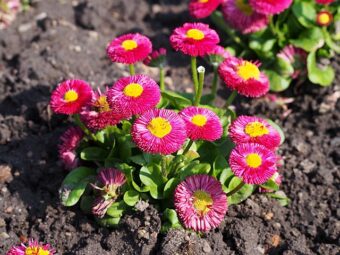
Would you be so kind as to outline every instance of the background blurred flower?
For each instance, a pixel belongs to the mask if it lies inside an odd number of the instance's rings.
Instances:
[[[189,4],[189,9],[190,15],[194,17],[195,18],[199,19],[208,17],[219,5],[222,1],[223,0],[191,0]]]
[[[327,26],[332,23],[333,19],[333,15],[328,11],[320,11],[317,15],[316,22],[318,25],[323,26]]]
[[[143,63],[148,66],[153,67],[164,67],[165,65],[166,60],[166,56],[167,52],[165,48],[160,48],[160,49],[152,51],[152,53],[147,56],[144,60]]]
[[[282,12],[286,9],[292,4],[293,0],[249,0],[249,3],[257,12],[269,15],[272,14],[277,14]]]
[[[334,2],[334,0],[317,0],[315,1],[319,4],[329,4]]]

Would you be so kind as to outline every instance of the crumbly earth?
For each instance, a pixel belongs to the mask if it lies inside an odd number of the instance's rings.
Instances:
[[[166,234],[160,233],[161,216],[151,204],[143,211],[134,211],[125,216],[117,229],[107,229],[99,227],[91,216],[86,216],[77,208],[64,208],[59,202],[58,189],[66,173],[58,162],[56,150],[59,136],[69,124],[67,118],[50,114],[47,107],[52,89],[62,80],[75,77],[89,81],[94,87],[112,84],[118,78],[128,74],[125,66],[110,63],[105,54],[105,48],[108,42],[117,35],[131,31],[138,31],[150,36],[156,48],[163,46],[170,50],[168,39],[171,30],[189,19],[186,3],[176,0],[123,0],[85,0],[79,1],[46,0],[34,2],[34,6],[27,13],[22,13],[10,28],[0,32],[0,254],[5,254],[11,246],[29,237],[48,242],[61,254],[244,254],[248,255],[265,254],[339,254],[340,211],[339,207],[340,123],[340,80],[339,76],[332,87],[323,88],[306,83],[299,87],[295,87],[286,92],[283,96],[295,98],[288,106],[288,110],[274,103],[264,99],[249,101],[239,98],[236,105],[238,113],[262,115],[275,119],[283,126],[287,140],[280,150],[285,163],[282,168],[284,192],[292,199],[288,207],[281,207],[276,201],[261,194],[255,194],[242,204],[230,207],[223,223],[218,229],[202,236],[180,230],[173,230]],[[190,91],[188,59],[171,51],[169,55],[170,68],[167,72],[166,84],[169,88]],[[137,70],[157,79],[157,71],[139,64]],[[338,56],[332,63],[340,75],[340,60]],[[219,102],[221,103],[228,92],[221,87]],[[211,81],[211,74],[206,80]]]

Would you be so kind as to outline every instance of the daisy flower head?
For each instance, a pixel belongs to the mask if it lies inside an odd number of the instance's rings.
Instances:
[[[293,66],[294,70],[292,74],[291,73],[291,78],[295,79],[306,69],[307,53],[307,52],[300,48],[298,48],[292,45],[286,45],[277,55],[277,57],[280,58]]]
[[[199,107],[190,106],[184,109],[180,113],[180,115],[186,124],[186,128],[188,137],[192,140],[200,140],[198,139],[209,141],[214,141],[221,138],[223,132],[223,128],[220,120],[218,116],[212,111],[208,109]]]
[[[107,54],[112,61],[112,62],[116,62],[126,64],[133,64],[144,59],[151,53],[152,49],[152,44],[148,37],[145,36],[138,33],[133,34],[129,33],[131,34],[126,34],[116,38],[108,45],[107,50]]]
[[[210,16],[213,11],[216,10],[219,5],[222,1],[223,0],[191,0],[189,4],[189,11],[191,16],[198,19],[206,18],[206,17]]]
[[[262,13],[268,15],[277,14],[282,12],[288,8],[289,8],[293,1],[294,0],[249,0],[249,4],[253,7],[253,9],[260,13]]]
[[[148,153],[165,155],[173,153],[179,150],[182,146],[187,138],[186,133],[186,127],[184,122],[180,116],[174,111],[165,109],[154,109],[146,112],[139,117],[134,123],[132,127],[132,136],[133,140],[141,150]]]
[[[229,133],[230,137],[235,144],[246,143],[256,143],[261,144],[268,148],[268,149],[273,150],[277,148],[281,144],[281,139],[280,135],[277,130],[273,127],[265,120],[261,118],[252,116],[239,116],[236,120],[235,119],[229,127]]]
[[[231,26],[238,30],[244,34],[253,33],[260,30],[264,29],[268,24],[269,20],[268,16],[257,12],[252,8],[246,0],[225,0],[222,5],[222,12],[224,17],[227,22],[231,24]]]
[[[109,103],[112,109],[115,113],[120,114],[126,118],[130,118],[132,115],[141,114],[148,110],[153,109],[157,105],[160,100],[161,96],[159,86],[154,80],[149,77],[145,75],[140,74],[140,75],[131,76],[122,78],[117,81],[109,90],[107,94]]]
[[[259,69],[259,62],[255,62],[255,63],[234,57],[230,57],[220,64],[218,71],[221,78],[230,89],[235,90],[240,94],[249,97],[259,97],[265,95],[269,90],[269,81],[266,75],[262,73]]]
[[[207,232],[212,229],[216,228],[222,221],[227,211],[227,197],[222,188],[221,183],[211,176],[207,175],[193,175],[188,177],[175,188],[174,195],[174,203],[176,211],[185,227],[197,231]]]
[[[321,11],[317,14],[316,23],[320,26],[327,26],[332,23],[333,19],[333,15],[328,11]]]
[[[170,42],[173,48],[177,51],[181,51],[185,54],[192,56],[192,57],[203,56],[212,51],[217,44],[218,44],[220,40],[218,35],[215,30],[209,28],[209,25],[201,23],[185,23],[182,27],[176,28],[170,37]]]
[[[165,67],[166,57],[167,52],[165,48],[160,48],[160,49],[152,51],[152,53],[147,56],[143,61],[144,64],[151,67]]]
[[[85,81],[79,80],[68,80],[58,85],[58,86],[52,93],[51,98],[50,105],[52,109],[55,113],[64,114],[75,114],[80,112],[81,108],[85,106],[91,102],[92,96],[92,90],[90,86]]]
[[[39,243],[38,241],[32,239],[31,241],[30,239],[27,245],[23,244],[22,244],[18,246],[14,246],[8,251],[7,255],[51,255],[55,254],[55,250],[48,244]]]
[[[229,162],[231,169],[236,176],[242,179],[244,183],[249,184],[255,184],[259,185],[265,183],[276,171],[276,165],[277,157],[273,151],[260,144],[252,143],[243,143],[237,145],[232,151],[230,155]]]

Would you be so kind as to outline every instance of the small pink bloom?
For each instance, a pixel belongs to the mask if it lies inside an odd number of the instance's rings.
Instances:
[[[260,63],[254,63],[233,57],[230,57],[223,62],[219,67],[219,74],[221,78],[230,89],[235,90],[240,94],[249,97],[259,97],[265,95],[269,90],[269,81],[266,75],[261,72],[258,67]]]
[[[193,175],[188,177],[176,187],[174,194],[174,205],[180,219],[185,227],[193,230],[206,232],[217,227],[222,221],[227,211],[227,198],[222,189],[221,183],[214,178],[208,175]]]
[[[142,151],[149,153],[158,154],[162,154],[164,155],[173,153],[179,150],[182,146],[187,138],[185,130],[186,130],[185,123],[181,118],[175,111],[164,109],[155,109],[146,112],[141,115],[135,122],[132,127],[132,136],[133,140]]]
[[[91,102],[92,94],[93,93],[91,87],[85,82],[81,80],[68,80],[61,83],[52,93],[51,98],[50,105],[52,109],[55,113],[66,114],[75,114],[80,112],[81,108],[85,106]]]
[[[51,255],[55,254],[56,251],[48,244],[39,243],[38,241],[31,239],[30,241],[29,239],[28,245],[23,244],[23,243],[18,246],[14,246],[8,251],[7,255]]]
[[[270,125],[267,121],[261,118],[252,116],[240,116],[229,126],[229,134],[231,138],[235,144],[244,143],[256,143],[261,144],[268,148],[268,149],[273,150],[277,148],[280,144],[281,138],[277,130]]]
[[[269,179],[271,179],[279,186],[281,185],[282,181],[282,175],[281,175],[277,172],[275,172],[273,176]],[[273,190],[268,189],[261,187],[259,187],[259,191],[260,193],[273,192]]]
[[[133,34],[126,34],[119,37],[115,39],[111,42],[107,48],[107,54],[112,61],[112,62],[116,62],[126,64],[133,64],[144,59],[151,53],[152,49],[152,44],[148,37],[145,36],[138,33]]]
[[[166,56],[167,52],[165,48],[160,48],[159,50],[155,50],[143,60],[143,63],[148,66],[153,67],[164,67],[165,65],[166,60]]]
[[[259,185],[265,183],[277,171],[276,166],[277,157],[274,152],[262,145],[253,143],[243,143],[237,145],[232,151],[229,158],[229,164],[234,174],[238,177],[242,179],[244,183],[249,184],[255,184]]]
[[[219,5],[222,1],[223,0],[191,0],[189,4],[189,9],[190,15],[194,17],[195,18],[200,19],[208,17],[212,12],[216,10]]]
[[[198,139],[209,141],[214,141],[222,137],[223,130],[222,125],[220,120],[218,116],[214,112],[209,109],[191,106],[184,109],[180,112],[180,115],[184,121],[186,125],[187,133],[188,137],[193,140],[200,140]]]
[[[267,15],[276,14],[283,12],[285,9],[289,8],[293,1],[294,0],[249,0],[249,4],[253,7],[253,9],[260,13],[262,13]]]
[[[208,25],[201,23],[185,23],[182,27],[176,28],[170,38],[170,42],[173,48],[177,51],[181,51],[185,54],[195,57],[199,56],[203,56],[207,54],[213,50],[220,40],[218,35],[215,30],[210,29]]]
[[[320,26],[327,26],[331,24],[333,20],[333,14],[328,11],[323,10],[325,11],[321,11],[317,14],[316,23]]]
[[[282,59],[292,65],[295,71],[291,74],[291,78],[296,79],[302,73],[306,73],[306,70],[307,52],[300,48],[295,47],[292,45],[286,45],[276,56]]]

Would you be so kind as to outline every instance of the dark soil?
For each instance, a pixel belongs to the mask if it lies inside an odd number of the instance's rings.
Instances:
[[[55,116],[50,117],[47,107],[51,91],[60,81],[74,77],[86,80],[95,86],[110,84],[119,77],[127,74],[127,69],[122,65],[110,63],[105,54],[105,46],[114,36],[131,31],[139,31],[151,37],[156,48],[162,46],[169,48],[168,35],[173,28],[188,20],[186,4],[179,1],[104,0],[72,1],[39,0],[30,11],[21,14],[9,29],[0,32],[0,254],[4,254],[13,245],[28,237],[51,243],[60,254],[261,254],[339,254],[340,212],[339,208],[340,122],[340,81],[339,76],[332,87],[323,88],[308,84],[287,91],[286,96],[294,96],[294,102],[288,105],[290,113],[286,118],[282,117],[286,110],[274,103],[262,99],[237,103],[238,113],[263,115],[277,120],[283,126],[287,139],[280,152],[285,162],[282,171],[284,178],[282,188],[291,200],[290,206],[283,207],[265,195],[255,194],[244,203],[230,207],[224,222],[218,229],[201,237],[185,231],[171,231],[165,235],[160,233],[160,217],[156,209],[150,204],[144,211],[135,211],[125,216],[117,229],[112,230],[99,227],[90,216],[86,216],[77,208],[64,208],[59,202],[58,189],[66,173],[58,162],[56,150],[59,136],[70,123],[65,117]],[[167,85],[171,88],[190,90],[190,82],[187,69],[188,59],[172,52],[169,57],[171,69],[167,73]],[[157,71],[140,65],[137,70],[157,79]],[[339,75],[340,65],[338,57],[333,62]],[[227,93],[223,89],[222,98]]]

